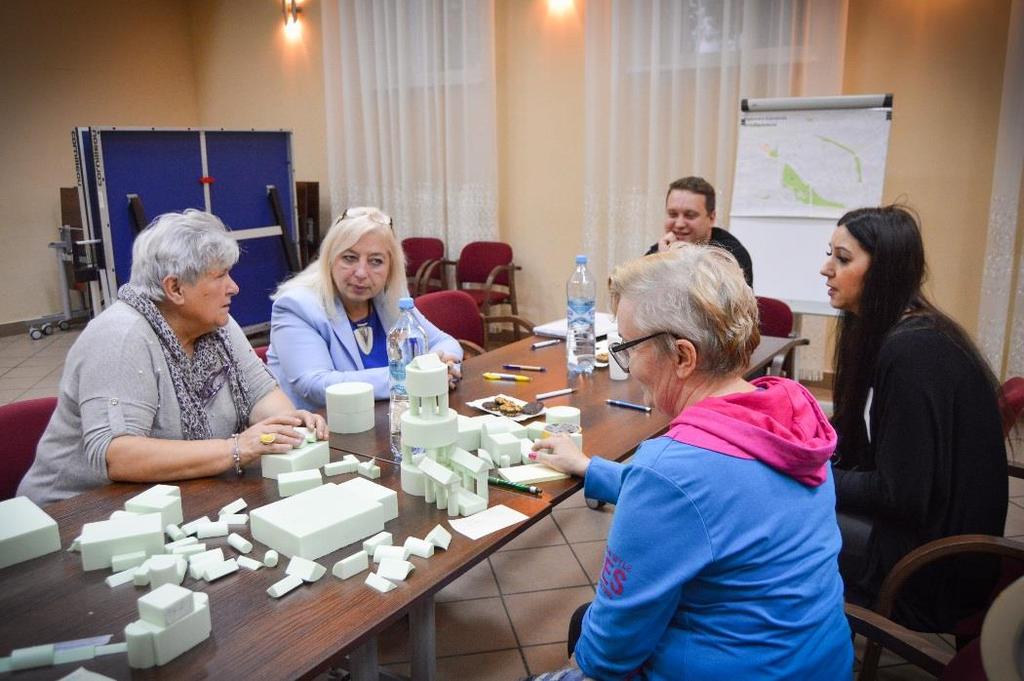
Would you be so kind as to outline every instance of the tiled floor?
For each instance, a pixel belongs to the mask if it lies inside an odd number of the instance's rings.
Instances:
[[[602,565],[605,538],[614,510],[610,505],[597,512],[586,507],[580,493],[557,507],[552,514],[498,552],[472,569],[438,594],[436,607],[438,679],[514,680],[528,674],[555,669],[566,663],[567,622],[575,607],[593,598],[595,581]],[[65,354],[78,333],[70,330],[32,342],[26,335],[0,338],[0,403],[56,394]],[[409,654],[405,641],[405,623],[399,622],[380,638],[381,662],[394,671],[407,671]],[[1011,478],[1006,535],[1024,540],[1024,480]],[[893,656],[883,655],[880,679],[904,680],[931,678]],[[1024,443],[1016,443],[1019,458],[1024,452]]]

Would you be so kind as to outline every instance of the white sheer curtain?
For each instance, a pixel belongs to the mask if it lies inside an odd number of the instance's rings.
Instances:
[[[586,9],[586,162],[584,235],[587,251],[596,254],[595,275],[603,282],[611,266],[642,254],[661,232],[666,188],[670,181],[686,175],[701,175],[716,187],[718,225],[727,228],[740,100],[744,98],[840,94],[846,26],[847,0],[589,0]],[[819,373],[824,354],[824,322],[805,323],[804,334],[812,336],[815,357],[804,357]]]
[[[323,33],[329,176],[333,216],[348,206],[375,204],[393,217],[399,237],[430,235],[444,239],[451,258],[469,241],[493,239],[497,236],[497,153],[495,100],[493,0],[323,0]]]

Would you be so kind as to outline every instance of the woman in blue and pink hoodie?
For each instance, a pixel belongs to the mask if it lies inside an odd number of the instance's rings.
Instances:
[[[530,458],[585,478],[585,496],[617,504],[596,597],[584,616],[574,658],[582,673],[597,679],[850,679],[853,661],[850,633],[843,610],[843,584],[836,565],[841,540],[835,518],[835,496],[828,461],[836,446],[836,434],[808,392],[792,380],[768,377],[746,382],[741,376],[759,339],[756,301],[732,255],[716,247],[688,246],[628,263],[614,270],[610,286],[623,342],[611,350],[613,359],[643,385],[647,403],[674,417],[665,435],[642,443],[628,466],[582,455],[566,438],[539,440]]]

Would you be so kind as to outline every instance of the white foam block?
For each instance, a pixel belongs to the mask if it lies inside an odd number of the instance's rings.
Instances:
[[[182,538],[165,544],[164,549],[169,552],[178,547],[198,544],[198,540],[196,537],[186,536]]]
[[[303,470],[292,472],[282,472],[277,475],[278,489],[279,495],[283,498],[292,496],[304,491],[317,487],[323,484],[322,476],[318,468],[317,469]]]
[[[357,472],[364,477],[371,479],[378,479],[381,474],[380,468],[372,460],[357,464]]]
[[[546,408],[546,414],[545,419],[548,424],[560,424],[565,423],[580,426],[580,410],[574,406],[554,406]]]
[[[365,432],[371,430],[375,426],[374,411],[372,404],[370,408],[359,412],[340,412],[328,408],[327,412],[328,426],[331,432],[343,434],[347,434]]]
[[[220,514],[217,521],[218,522],[224,523],[230,526],[245,525],[248,521],[248,514]]]
[[[61,549],[57,522],[27,497],[22,496],[0,501],[0,568],[26,561]]]
[[[393,535],[389,532],[383,531],[363,541],[362,546],[363,550],[369,554],[372,555],[377,546],[386,545],[393,545]]]
[[[460,488],[457,492],[458,500],[459,513],[464,516],[469,516],[480,512],[487,509],[487,499],[465,489]]]
[[[365,579],[364,583],[381,593],[385,593],[398,587],[397,585],[387,580],[372,572],[370,572]]]
[[[185,538],[186,534],[175,524],[168,524],[165,528],[165,532],[169,538],[173,541],[177,541]]]
[[[136,569],[135,567],[130,567],[115,573],[105,578],[105,582],[109,587],[113,588],[133,581]]]
[[[432,544],[436,547],[446,551],[450,544],[452,536],[443,526],[439,524],[432,529],[426,536],[424,539]]]
[[[375,548],[373,554],[373,559],[374,563],[379,563],[386,558],[405,560],[409,557],[409,549],[404,546],[380,545]]]
[[[279,555],[277,551],[272,550],[268,550],[264,556],[263,563],[266,567],[271,568],[276,567],[278,563],[279,559]]]
[[[326,567],[314,561],[305,559],[298,556],[293,556],[285,570],[286,574],[298,576],[305,582],[314,582],[320,579],[326,572]]]
[[[118,573],[138,566],[145,562],[147,556],[144,551],[138,551],[125,554],[119,554],[111,557],[111,569]]]
[[[129,624],[125,629],[129,667],[137,668],[145,668],[164,665],[209,637],[211,629],[209,598],[207,594],[192,592],[192,611],[170,626],[160,627],[140,619]]]
[[[356,541],[381,531],[389,517],[384,506],[369,495],[365,490],[349,487],[350,483],[358,481],[372,484],[357,478],[341,485],[329,483],[250,511],[250,530],[254,539],[287,556],[298,556],[313,560]],[[393,496],[397,493],[382,487]]]
[[[10,657],[10,668],[14,671],[52,665],[54,660],[55,648],[54,644],[46,644],[12,650]]]
[[[174,485],[158,484],[131,498],[125,504],[125,511],[141,514],[152,513],[160,513],[162,517],[162,527],[171,524],[180,524],[183,520],[180,488]]]
[[[238,564],[233,557],[221,562],[209,562],[204,564],[203,579],[208,582],[212,582],[227,575],[238,571]]]
[[[152,557],[147,561],[150,587],[154,589],[165,584],[181,584],[186,572],[186,560],[183,556],[167,555],[158,555]]]
[[[386,520],[392,520],[398,517],[398,495],[395,491],[366,479],[357,477],[338,484],[338,488],[346,495],[357,496],[374,501],[382,505]]]
[[[264,455],[260,457],[262,477],[276,480],[283,473],[318,469],[330,461],[328,441],[320,441],[315,443],[307,443],[301,447],[281,455]]]
[[[192,545],[179,546],[171,549],[170,553],[188,558],[189,556],[204,552],[208,549],[205,543],[190,544]]]
[[[355,381],[342,382],[328,386],[325,391],[327,412],[346,413],[365,412],[368,408],[371,412],[374,407],[373,387],[370,383]]]
[[[336,562],[332,569],[332,574],[340,579],[347,579],[369,568],[369,558],[368,554],[365,550],[361,550],[350,556]]]
[[[123,510],[115,510],[110,514],[109,519],[114,519],[133,516],[140,515],[139,513]]]
[[[252,543],[236,533],[231,533],[228,537],[227,541],[231,547],[236,549],[239,553],[246,554],[250,552],[253,547]]]
[[[460,448],[469,451],[476,451],[480,446],[481,422],[473,418],[459,415],[457,421],[458,434],[457,443]]]
[[[408,561],[391,558],[383,558],[380,563],[377,570],[377,575],[385,579],[393,581],[403,581],[407,578],[408,574],[414,570],[414,565]]]
[[[163,526],[160,513],[153,513],[85,524],[82,529],[80,544],[83,570],[87,571],[109,567],[113,555],[143,551],[148,555],[160,553],[163,549]]]
[[[239,567],[252,571],[258,570],[265,566],[264,564],[247,556],[242,555],[235,559]]]
[[[243,498],[239,498],[221,508],[218,515],[225,515],[238,513],[247,507],[247,504]]]
[[[303,581],[300,577],[293,575],[289,575],[270,586],[267,590],[268,595],[274,598],[279,598],[283,596],[301,585]]]
[[[211,522],[210,518],[206,516],[203,516],[181,526],[180,529],[187,535],[195,535],[201,525]]]
[[[198,539],[203,539],[216,537],[227,536],[229,531],[227,522],[210,522],[199,526],[197,530],[197,535]]]
[[[413,537],[409,537],[404,541],[404,546],[408,551],[410,555],[414,555],[423,558],[428,558],[432,557],[435,548],[434,544],[426,540]]]
[[[329,463],[324,466],[324,474],[328,476],[332,476],[356,472],[359,461],[354,455],[349,454],[344,456],[341,460]]]
[[[142,620],[161,627],[165,627],[175,623],[189,614],[193,610],[192,592],[188,589],[172,584],[165,584],[140,597],[137,602],[139,616]]]
[[[91,671],[81,666],[65,676],[61,677],[58,681],[113,681],[111,677]]]

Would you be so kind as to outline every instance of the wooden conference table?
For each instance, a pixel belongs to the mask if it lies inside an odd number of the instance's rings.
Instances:
[[[131,670],[123,653],[77,663],[12,673],[10,679],[56,679],[80,665],[117,679],[249,678],[284,679],[311,677],[339,664],[349,667],[355,680],[377,678],[376,636],[395,621],[409,614],[413,679],[434,679],[434,594],[549,513],[553,506],[582,487],[578,479],[545,483],[540,497],[491,488],[489,505],[502,504],[524,513],[529,520],[473,541],[453,531],[451,546],[428,559],[411,558],[417,569],[393,591],[383,595],[362,584],[365,572],[344,582],[328,575],[275,601],[264,590],[284,576],[285,557],[276,568],[239,572],[209,584],[186,578],[183,585],[210,595],[212,630],[210,638],[168,664],[146,670]],[[128,584],[111,589],[103,582],[110,570],[82,571],[80,555],[64,550],[0,570],[0,656],[16,648],[111,634],[113,643],[123,640],[123,628],[138,617],[136,598],[147,592]],[[669,419],[659,414],[612,407],[603,403],[607,397],[642,402],[642,390],[637,380],[613,381],[600,369],[591,377],[575,378],[576,393],[546,401],[549,405],[568,404],[581,408],[586,452],[619,461],[629,455],[638,443],[663,431]],[[477,413],[464,402],[500,392],[524,398],[567,386],[563,344],[531,351],[532,337],[464,362],[465,379],[451,395],[451,406],[463,414]],[[389,462],[386,403],[377,404],[376,429],[360,435],[331,435],[332,461],[350,452],[379,458],[382,475],[376,482],[398,491],[399,517],[385,525],[398,544],[410,536],[421,537],[449,517],[430,503],[401,492],[398,466]],[[221,507],[242,496],[252,509],[278,499],[276,484],[252,468],[241,480],[229,475],[180,483],[185,521],[215,515]],[[67,547],[86,523],[105,519],[130,497],[150,486],[118,483],[45,507],[59,524],[62,546]],[[529,383],[486,382],[480,375],[487,370],[500,370],[503,363],[537,364],[549,368]],[[765,337],[752,360],[751,371],[766,367],[777,354],[790,352],[799,340]],[[327,567],[362,548],[358,542],[317,560]],[[220,538],[205,541],[212,548],[223,545],[227,556],[236,553]],[[258,543],[253,555],[260,559],[265,548]],[[327,480],[342,481],[353,476],[345,475]]]

